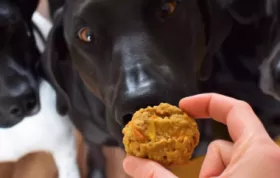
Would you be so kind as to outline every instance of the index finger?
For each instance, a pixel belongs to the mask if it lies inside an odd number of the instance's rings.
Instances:
[[[208,94],[201,94],[189,97],[183,98],[179,104],[180,108],[193,117],[198,118],[212,118],[217,121],[227,125],[231,138],[235,141],[240,137],[243,132],[258,134],[267,134],[267,133],[262,124],[258,118],[255,114],[250,105],[243,101],[239,100],[219,94],[210,93]]]

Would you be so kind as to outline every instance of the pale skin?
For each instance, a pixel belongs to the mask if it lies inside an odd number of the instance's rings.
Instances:
[[[280,178],[280,171],[279,167],[280,163],[280,148],[269,136],[259,119],[253,111],[250,105],[245,102],[221,95],[217,94],[202,94],[185,98],[180,101],[179,106],[184,111],[195,118],[211,118],[226,125],[233,141],[234,142],[230,142],[222,140],[217,140],[211,143],[209,147],[203,164],[201,170],[199,178]],[[176,176],[160,165],[152,161],[128,156],[123,163],[123,167],[127,174],[134,178],[177,178]]]

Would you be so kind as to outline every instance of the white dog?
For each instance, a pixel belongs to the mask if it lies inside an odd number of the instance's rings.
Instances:
[[[11,161],[16,161],[27,154],[32,152],[45,151],[52,153],[59,173],[59,178],[80,178],[80,176],[77,161],[77,155],[76,142],[74,132],[74,127],[68,116],[63,116],[59,115],[56,109],[56,95],[55,91],[47,81],[43,80],[40,83],[39,97],[40,96],[41,109],[38,114],[24,119],[23,121],[11,128],[5,129],[0,129],[0,162]],[[42,31],[43,35],[46,37],[52,25],[47,21],[42,23],[45,19],[35,12],[33,20]],[[36,41],[37,39],[38,46],[41,52],[43,51],[44,47],[42,43],[38,43],[38,35]]]
[[[33,116],[25,118],[23,121],[11,128],[7,129],[0,129],[0,161],[16,161],[28,153],[39,151],[48,151],[52,154],[59,170],[59,178],[79,178],[79,172],[76,160],[76,146],[74,134],[74,128],[68,117],[69,116],[62,116],[57,113],[56,106],[56,93],[49,83],[43,80],[40,85],[40,95],[41,109],[39,113]]]

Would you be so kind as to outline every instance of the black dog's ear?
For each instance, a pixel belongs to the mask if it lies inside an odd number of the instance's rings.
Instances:
[[[41,64],[44,75],[43,75],[51,84],[55,88],[57,95],[57,108],[59,113],[63,115],[67,113],[70,108],[69,100],[66,93],[67,89],[64,82],[68,79],[69,70],[69,66],[71,66],[71,62],[68,57],[68,49],[64,38],[63,25],[63,10],[55,18],[53,23],[53,27],[49,34],[48,40],[45,51],[41,59]]]
[[[225,40],[229,34],[232,28],[232,21],[228,13],[222,9],[221,8],[219,4],[215,1],[211,0],[200,0],[199,3],[206,28],[205,28],[207,40],[207,44],[206,53],[203,60],[200,65],[199,72],[199,78],[201,81],[205,81],[209,79],[211,77],[214,65],[214,55],[219,51],[220,47]]]
[[[208,39],[206,55],[200,66],[200,70],[199,72],[201,81],[205,81],[209,79],[213,71],[214,60],[213,58],[220,48],[220,47],[227,37],[231,31],[232,27],[233,21],[234,20],[241,24],[250,24],[255,22],[264,17],[272,16],[276,16],[279,4],[278,5],[278,0],[199,0],[200,6],[203,7],[202,12],[203,16],[207,18],[205,20],[207,35]]]
[[[39,0],[12,0],[17,6],[21,12],[23,17],[25,20],[30,21],[34,12],[35,12],[37,7],[39,3]]]
[[[243,24],[248,24],[253,23],[259,20],[263,17],[268,16],[270,16],[276,12],[278,0],[217,0],[221,7],[228,10],[228,11],[231,15],[238,23]]]

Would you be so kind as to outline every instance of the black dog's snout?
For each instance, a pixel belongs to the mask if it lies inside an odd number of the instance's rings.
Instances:
[[[171,88],[168,88],[168,85],[165,86],[154,83],[150,83],[150,84],[144,87],[145,88],[140,88],[134,92],[131,93],[125,92],[124,93],[117,101],[117,120],[121,126],[125,126],[132,118],[133,114],[138,110],[150,106],[152,107],[158,105],[163,102],[166,102],[174,105],[178,105],[178,100],[184,95],[180,92],[177,92]]]
[[[13,118],[19,118],[32,115],[36,113],[38,110],[39,105],[35,91],[32,90],[32,89],[28,89],[23,92],[25,93],[20,94],[20,95],[13,99],[14,100],[9,107],[8,112],[9,116]]]
[[[174,80],[173,75],[171,71],[168,67],[162,68],[162,66],[143,63],[139,62],[133,66],[127,67],[120,76],[123,76],[118,80],[119,85],[115,92],[116,96],[114,102],[115,116],[116,120],[122,127],[126,125],[131,119],[134,113],[138,110],[150,106],[152,107],[160,104],[161,103],[169,103],[173,105],[177,105],[180,99],[185,96],[185,92],[183,87],[178,87],[178,83]]]

